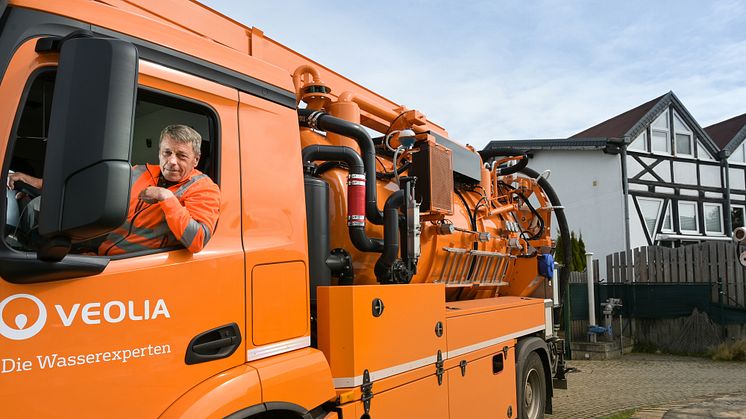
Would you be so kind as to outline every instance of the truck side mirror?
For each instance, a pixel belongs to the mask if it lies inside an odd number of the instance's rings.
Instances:
[[[134,122],[134,113],[137,90],[138,52],[133,44],[117,39],[88,37],[63,40],[53,96],[45,161],[39,228],[39,233],[47,239],[37,255],[40,260],[59,261],[66,255],[72,242],[87,240],[104,234],[118,227],[125,221],[128,210],[131,168],[129,161]]]

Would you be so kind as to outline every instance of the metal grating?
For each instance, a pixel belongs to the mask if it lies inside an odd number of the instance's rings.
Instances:
[[[445,283],[447,287],[480,285],[481,286],[504,286],[509,284],[504,281],[507,274],[510,260],[516,256],[495,252],[444,247],[443,250],[447,252],[442,264],[440,276],[434,283]]]

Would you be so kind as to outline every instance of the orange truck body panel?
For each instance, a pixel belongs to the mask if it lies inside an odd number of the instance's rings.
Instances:
[[[527,336],[541,336],[546,329],[545,301],[528,298],[546,278],[538,274],[535,259],[517,259],[511,254],[530,245],[499,212],[528,212],[518,203],[494,193],[478,194],[475,187],[454,203],[448,219],[455,232],[443,235],[443,214],[427,214],[421,225],[422,254],[410,284],[379,285],[374,269],[380,253],[357,251],[347,229],[347,169],[332,168],[319,177],[329,184],[330,247],[348,249],[355,272],[354,285],[341,285],[340,279],[316,288],[316,299],[312,299],[309,252],[318,243],[308,242],[302,152],[307,145],[347,146],[360,153],[357,143],[344,136],[298,127],[298,109],[156,60],[139,59],[138,89],[206,107],[216,120],[218,175],[222,198],[218,227],[205,249],[194,254],[182,249],[112,259],[102,272],[93,276],[25,284],[0,279],[0,363],[0,401],[4,417],[225,417],[237,412],[252,414],[274,409],[313,414],[317,418],[357,418],[367,413],[376,418],[432,417],[437,418],[508,417],[517,412],[519,396],[516,386],[519,341]],[[299,98],[305,93],[299,84],[315,74],[331,91],[305,99],[326,103],[332,115],[383,132],[408,126],[426,143],[447,134],[444,128],[270,39],[260,29],[248,28],[194,1],[98,0],[9,0],[9,10],[63,18],[96,32],[165,49],[256,81],[267,90]],[[11,54],[0,85],[0,138],[10,138],[32,78],[59,65],[59,52],[35,52],[36,42],[47,35],[39,32],[23,40]],[[501,257],[502,275],[510,284],[443,280],[451,247]],[[234,323],[242,339],[235,352],[209,362],[190,364],[186,357],[197,335]],[[380,204],[400,188],[393,180],[380,180],[374,184]],[[364,232],[370,237],[384,237],[384,227],[367,222]],[[398,164],[389,157],[377,161],[377,170],[391,172]],[[482,192],[491,186],[490,175],[480,162]],[[548,233],[532,242],[535,248],[550,248]],[[531,190],[536,183],[510,178],[509,183]],[[0,155],[10,156],[12,144],[0,140]],[[482,265],[463,263],[464,273]],[[487,236],[477,242],[472,227]],[[298,75],[296,68],[312,69]]]

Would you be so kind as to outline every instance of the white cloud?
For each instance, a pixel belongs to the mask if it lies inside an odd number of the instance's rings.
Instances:
[[[703,126],[746,112],[746,16],[744,2],[722,1],[704,4],[696,1],[650,3],[641,1],[607,4],[579,0],[526,2],[499,1],[453,2],[419,0],[406,2],[315,2],[291,1],[279,6],[265,2],[205,1],[239,21],[262,28],[271,37],[396,102],[419,110],[447,130],[454,139],[481,147],[493,139],[566,137],[672,90]]]

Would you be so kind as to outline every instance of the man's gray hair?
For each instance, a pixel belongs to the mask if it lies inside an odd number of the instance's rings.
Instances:
[[[197,157],[201,156],[201,143],[202,139],[200,134],[195,130],[188,126],[179,124],[173,124],[165,127],[161,132],[159,142],[159,147],[164,137],[167,136],[176,141],[182,143],[192,144],[191,145]]]

